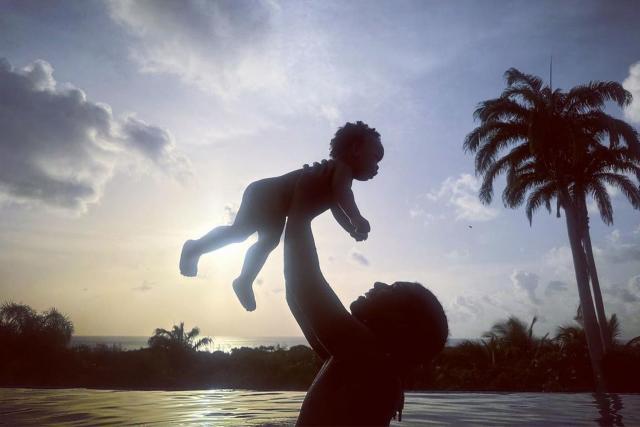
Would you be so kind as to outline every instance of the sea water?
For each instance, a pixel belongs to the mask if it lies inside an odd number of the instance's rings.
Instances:
[[[294,424],[304,396],[304,392],[261,392],[241,390],[147,391],[121,391],[78,389],[40,389],[0,388],[0,424],[13,426],[28,425],[58,425],[81,426],[114,425],[209,425],[214,426],[237,425],[245,426],[268,425],[282,426]],[[640,426],[640,395],[598,395],[581,393],[407,393],[403,422],[392,421],[393,426],[443,425],[462,426],[512,425],[537,426],[582,426],[615,425]]]
[[[243,347],[256,348],[262,346],[268,346],[290,348],[296,345],[309,345],[303,336],[275,336],[253,337],[223,336],[210,336],[212,343],[201,350],[214,351],[220,351],[229,352],[233,349]],[[73,336],[71,340],[71,346],[75,346],[86,345],[92,347],[97,345],[116,346],[123,350],[135,350],[147,347],[149,337],[141,336]],[[462,339],[450,338],[447,345],[455,345],[462,341]]]
[[[229,352],[234,348],[246,347],[255,348],[262,346],[268,346],[290,348],[296,345],[308,345],[304,337],[290,336],[241,337],[235,336],[209,336],[213,343],[200,350]],[[92,347],[97,345],[116,346],[123,350],[136,350],[142,348],[148,347],[148,341],[149,337],[141,336],[73,336],[71,340],[71,346],[75,346],[86,345]],[[206,337],[199,335],[198,339]]]

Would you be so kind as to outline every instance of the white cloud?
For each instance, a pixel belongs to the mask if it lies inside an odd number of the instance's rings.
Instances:
[[[145,280],[142,284],[136,287],[132,288],[132,290],[142,292],[146,292],[152,289],[153,289],[152,283],[149,282]]]
[[[610,243],[614,244],[620,241],[621,234],[619,229],[614,229],[606,238]]]
[[[564,293],[568,290],[568,284],[565,282],[557,280],[553,280],[548,283],[544,293],[546,297],[552,297],[557,294]]]
[[[525,291],[527,295],[531,302],[539,306],[541,303],[540,299],[536,296],[536,290],[538,286],[539,281],[539,277],[536,273],[514,270],[511,275],[510,278],[514,286],[518,289]]]
[[[483,205],[478,198],[478,191],[481,185],[479,179],[469,174],[462,174],[457,178],[449,177],[443,182],[438,190],[430,192],[426,195],[427,199],[435,203],[444,203],[445,205],[453,207],[456,220],[478,221],[489,221],[497,217],[499,213],[498,209]]]
[[[255,133],[257,128],[270,128],[293,116],[308,115],[325,121],[333,128],[348,119],[343,111],[353,111],[353,105],[385,105],[391,99],[395,101],[411,96],[403,81],[423,75],[442,61],[442,56],[430,54],[420,46],[399,45],[395,39],[385,37],[370,42],[366,50],[352,39],[359,36],[352,23],[353,6],[334,4],[239,0],[221,1],[184,0],[179,2],[157,0],[117,1],[108,1],[110,17],[130,35],[130,57],[141,72],[170,75],[215,97],[212,103],[219,103],[226,118],[220,121],[220,127],[229,126],[228,116],[234,117],[232,127],[211,134],[211,139],[237,134]],[[331,31],[327,30],[327,7],[335,12],[331,17]]]
[[[614,285],[604,290],[609,295],[617,299],[622,303],[636,303],[640,301],[640,297],[629,289],[620,285]]]
[[[618,229],[614,229],[607,238],[607,241],[604,250],[602,251],[602,255],[605,260],[614,264],[620,264],[640,261],[640,239],[638,239],[638,234],[634,233],[630,234],[631,239],[622,239],[620,231]]]
[[[568,246],[562,246],[560,247],[553,247],[544,254],[543,258],[543,262],[551,271],[553,276],[565,280],[574,280],[574,275],[573,258],[571,250]]]
[[[459,250],[455,249],[445,253],[444,256],[447,260],[454,262],[456,262],[465,261],[469,259],[471,254],[470,253],[469,249],[465,248],[466,249]]]
[[[450,322],[462,322],[477,321],[480,316],[485,312],[481,302],[477,301],[474,297],[462,296],[457,296],[446,309],[447,316]]]
[[[353,262],[359,265],[364,266],[369,266],[370,264],[369,260],[362,253],[355,249],[352,249],[349,254],[349,259]]]
[[[130,54],[144,72],[173,74],[190,83],[221,96],[230,96],[234,90],[259,89],[263,86],[283,83],[277,65],[272,63],[264,52],[273,37],[271,29],[273,16],[279,10],[274,2],[250,2],[242,0],[225,2],[185,1],[179,3],[168,1],[109,1],[111,17],[129,31],[136,38]]]
[[[635,275],[628,280],[627,286],[631,293],[640,297],[640,275]]]
[[[301,16],[284,18],[282,7],[274,1],[253,1],[241,0],[218,2],[185,0],[178,3],[169,1],[140,0],[136,1],[112,1],[108,3],[111,18],[126,29],[132,37],[131,57],[142,72],[174,75],[186,83],[216,96],[225,102],[225,109],[240,110],[249,115],[248,108],[256,108],[255,112],[266,111],[275,114],[294,114],[306,112],[325,119],[332,124],[337,124],[341,115],[340,105],[358,83],[350,84],[332,60],[326,32],[314,28],[310,21],[310,15],[300,10]],[[248,130],[235,128],[226,133],[244,132]],[[294,11],[299,8],[291,3],[287,8]]]
[[[109,106],[88,100],[84,92],[69,85],[60,89],[53,76],[53,68],[49,63],[39,60],[19,70],[13,69],[7,60],[0,58],[0,158],[0,192],[5,200],[27,203],[39,203],[52,207],[81,212],[87,210],[87,205],[99,200],[105,183],[110,179],[117,162],[131,162],[132,157],[155,166],[161,170],[182,178],[189,173],[188,161],[175,151],[173,138],[166,130],[148,124],[134,117],[118,120],[114,118]]]
[[[413,219],[418,217],[422,217],[426,215],[426,213],[423,208],[415,207],[417,208],[413,208],[409,209],[409,217]]]
[[[622,83],[623,87],[631,93],[633,97],[632,103],[624,111],[626,119],[640,124],[640,61],[630,66],[628,76]]]

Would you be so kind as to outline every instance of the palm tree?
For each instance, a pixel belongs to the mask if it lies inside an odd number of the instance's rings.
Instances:
[[[3,346],[24,346],[25,350],[37,347],[45,347],[49,350],[67,348],[74,330],[74,326],[70,319],[56,309],[52,308],[39,314],[28,305],[6,302],[0,306],[0,341],[4,341]]]
[[[493,349],[501,352],[507,357],[516,357],[530,353],[539,346],[539,341],[533,334],[533,328],[538,319],[535,316],[529,326],[516,316],[510,316],[507,320],[495,323],[492,327],[490,331],[483,334],[483,338],[488,339],[488,341],[483,341],[488,349]]]
[[[605,101],[613,101],[623,107],[631,101],[631,95],[616,82],[593,82],[564,92],[545,86],[539,77],[528,75],[512,68],[505,73],[507,87],[499,98],[488,100],[480,104],[474,115],[482,123],[465,138],[464,150],[476,153],[475,162],[476,173],[484,177],[479,197],[486,204],[492,202],[494,181],[500,174],[506,174],[507,183],[502,198],[506,207],[515,208],[526,202],[527,215],[531,223],[533,213],[543,205],[551,212],[552,200],[556,200],[558,214],[564,210],[581,305],[585,316],[585,330],[593,369],[597,385],[602,388],[601,362],[606,331],[606,320],[594,263],[588,253],[590,249],[586,211],[586,195],[591,194],[597,202],[602,218],[609,218],[612,211],[604,183],[619,187],[635,208],[640,207],[640,195],[626,174],[632,172],[640,181],[640,146],[637,133],[629,125],[602,112]],[[596,319],[589,283],[590,277],[594,279],[594,290],[600,323]],[[602,144],[608,137],[609,147]]]
[[[584,328],[584,322],[581,307],[578,307],[575,318],[576,323],[564,325],[557,328],[555,340],[565,349],[574,349],[574,353],[582,353],[587,344]],[[618,344],[617,340],[621,332],[620,325],[617,315],[614,312],[607,321],[607,328],[609,332],[607,344],[609,348],[613,348]]]
[[[605,183],[618,189],[629,201],[635,209],[640,209],[640,188],[627,176],[632,173],[640,182],[640,156],[634,148],[638,146],[637,135],[633,132],[629,132],[630,147],[604,147],[600,145],[593,145],[585,157],[590,160],[577,165],[581,173],[576,175],[578,183],[575,192],[580,211],[582,230],[582,240],[586,253],[588,266],[594,293],[594,299],[604,345],[605,351],[610,350],[612,341],[612,331],[606,327],[608,323],[605,313],[589,231],[589,219],[586,201],[587,194],[591,194],[598,206],[602,221],[608,225],[613,225],[613,211],[609,194],[606,189]]]
[[[200,332],[198,327],[192,328],[189,332],[185,332],[184,322],[180,322],[180,325],[174,325],[171,331],[160,328],[155,329],[154,335],[149,338],[148,343],[150,348],[155,349],[159,349],[169,351],[185,351],[187,352],[196,351],[203,347],[208,345],[212,342],[212,338],[206,337],[195,340]]]

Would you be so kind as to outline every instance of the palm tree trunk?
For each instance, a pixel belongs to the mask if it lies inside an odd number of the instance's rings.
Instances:
[[[592,247],[589,230],[589,221],[588,214],[584,198],[583,196],[581,202],[582,220],[583,226],[582,239],[586,255],[586,259],[590,276],[598,322],[602,339],[604,353],[607,353],[610,349],[611,338],[608,328],[608,323],[605,311],[594,257]]]
[[[584,320],[584,327],[595,383],[596,391],[605,391],[604,377],[602,371],[603,344],[595,313],[589,282],[589,275],[585,252],[581,240],[580,224],[579,219],[578,212],[569,195],[566,189],[561,193],[562,201],[562,205],[565,211],[565,216],[573,260],[581,307]]]

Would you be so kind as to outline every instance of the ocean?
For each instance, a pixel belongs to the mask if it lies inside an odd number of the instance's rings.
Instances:
[[[303,337],[290,336],[254,337],[216,336],[210,336],[212,343],[201,350],[230,352],[234,348],[247,347],[254,348],[262,346],[277,346],[288,348],[297,345],[307,345],[307,340]],[[91,347],[98,345],[116,346],[124,350],[134,350],[147,347],[147,342],[150,337],[140,336],[73,336],[71,340],[71,346],[87,345]]]
[[[75,389],[38,389],[0,388],[0,424],[13,426],[52,425],[79,426],[130,425],[285,426],[294,425],[305,392],[260,392],[244,390],[142,391],[126,391]],[[596,395],[585,393],[566,394],[562,393],[407,393],[402,422],[393,421],[392,426],[513,426],[640,426],[640,395]]]
[[[227,336],[209,336],[214,341],[207,347],[202,350],[230,352],[234,348],[246,347],[255,348],[262,346],[279,346],[285,348],[289,348],[296,345],[308,345],[306,338],[298,336],[247,337]],[[141,336],[73,336],[71,340],[71,346],[75,346],[86,345],[92,347],[97,345],[116,346],[124,350],[135,350],[147,347],[147,341],[149,337]],[[447,345],[453,346],[464,340],[462,339],[452,338],[448,340]]]

